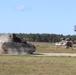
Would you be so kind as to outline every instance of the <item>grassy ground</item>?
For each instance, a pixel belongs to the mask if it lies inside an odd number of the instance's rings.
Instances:
[[[76,75],[76,58],[74,57],[57,57],[43,56],[37,57],[39,56],[27,55],[0,55],[0,75]],[[54,43],[46,43],[34,42],[30,42],[35,45],[37,49],[36,52],[51,53],[76,53],[76,52],[75,48],[74,50],[70,49],[65,49],[64,47],[60,47],[60,48],[55,47]]]
[[[76,48],[72,49],[72,48],[67,49],[63,46],[59,47],[56,47],[54,43],[50,43],[42,42],[29,42],[35,45],[36,47],[36,52],[51,53],[76,53]],[[75,45],[74,44],[74,46],[75,46]]]
[[[10,55],[12,56],[8,55],[7,56],[5,55],[1,55],[0,58],[0,75],[76,75],[76,58],[74,57],[38,57],[29,55],[28,57],[28,55],[26,56],[22,55],[24,56],[21,55],[21,56],[16,55],[18,56],[13,55],[15,56]]]

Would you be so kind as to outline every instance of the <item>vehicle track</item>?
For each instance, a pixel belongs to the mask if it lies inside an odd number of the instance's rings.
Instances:
[[[76,57],[76,53],[40,53],[36,52],[32,55],[37,56],[67,56]]]

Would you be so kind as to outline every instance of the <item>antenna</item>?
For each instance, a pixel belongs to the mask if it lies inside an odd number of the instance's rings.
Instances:
[[[74,31],[76,31],[76,25],[74,25]]]

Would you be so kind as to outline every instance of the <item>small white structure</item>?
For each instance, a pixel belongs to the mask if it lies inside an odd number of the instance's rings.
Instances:
[[[73,41],[71,40],[63,40],[54,44],[58,47],[63,46],[66,48],[73,47]]]
[[[56,42],[55,45],[58,46],[65,46],[67,41],[63,41],[63,40],[60,42]]]
[[[57,46],[61,46],[61,44],[62,43],[58,42],[54,44]]]

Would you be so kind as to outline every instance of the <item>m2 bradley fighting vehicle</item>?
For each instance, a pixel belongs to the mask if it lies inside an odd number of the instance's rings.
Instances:
[[[13,34],[9,36],[9,41],[6,42],[6,41],[2,43],[2,49],[4,50],[3,53],[6,54],[34,54],[32,53],[36,51],[36,47],[35,46],[31,44],[26,42],[27,41],[23,41],[18,37],[15,35],[17,34]]]

